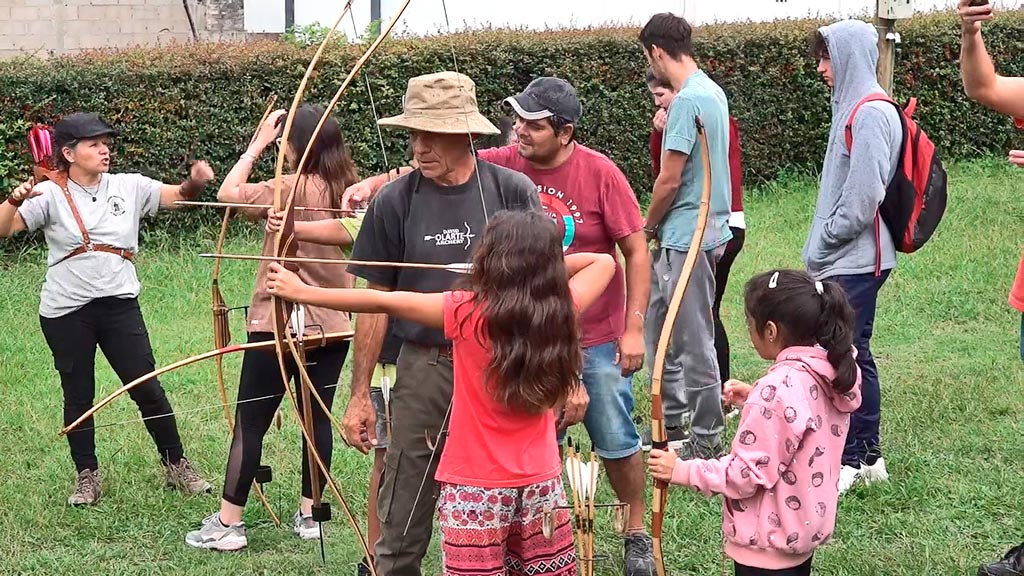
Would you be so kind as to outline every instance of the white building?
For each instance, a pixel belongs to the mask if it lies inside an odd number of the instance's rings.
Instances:
[[[844,17],[874,14],[876,0],[636,0],[629,2],[582,0],[516,0],[512,2],[483,0],[412,0],[394,31],[398,34],[425,35],[448,31],[443,11],[446,5],[452,31],[490,26],[499,27],[523,27],[531,29],[560,28],[576,28],[609,24],[641,25],[654,13],[668,11],[682,15],[695,24],[749,20],[760,21],[811,16]],[[285,28],[285,0],[244,0],[246,28],[248,32],[282,32]],[[294,23],[299,26],[316,22],[328,26],[334,23],[345,1],[294,0]],[[953,10],[957,0],[912,0],[916,11]],[[370,19],[370,0],[354,2],[356,24],[361,33]],[[388,21],[401,4],[401,0],[380,0],[382,19]],[[1024,0],[992,0],[999,10],[1020,8]],[[343,27],[348,35],[352,34],[352,21],[347,17]]]

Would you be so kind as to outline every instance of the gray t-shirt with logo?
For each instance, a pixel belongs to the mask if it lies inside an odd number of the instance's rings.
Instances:
[[[488,217],[501,210],[542,210],[535,184],[522,173],[478,160],[479,181],[475,173],[465,184],[447,187],[438,185],[416,170],[385,186],[369,206],[353,249],[353,259],[360,260],[440,264],[469,263],[486,227],[485,209]],[[369,282],[397,290],[432,293],[450,290],[461,274],[443,270],[350,265],[347,270]],[[430,346],[450,345],[442,330],[426,327],[417,323],[399,319],[395,321],[395,335],[404,341]]]
[[[40,296],[39,315],[49,318],[60,317],[76,311],[95,299],[106,297],[133,298],[138,296],[140,288],[134,264],[117,255],[98,251],[83,254],[61,261],[69,253],[83,244],[82,234],[65,197],[59,186],[49,180],[34,187],[43,194],[26,200],[18,211],[29,231],[42,230],[49,249],[48,268]],[[142,217],[155,215],[159,207],[161,182],[136,174],[103,174],[96,190],[87,190],[70,181],[68,187],[93,244],[105,244],[134,251],[138,250],[139,223]]]

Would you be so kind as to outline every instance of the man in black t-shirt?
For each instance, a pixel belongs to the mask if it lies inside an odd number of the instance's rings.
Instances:
[[[443,72],[410,79],[400,116],[379,120],[378,124],[409,130],[412,153],[419,167],[383,187],[368,209],[352,253],[355,260],[448,264],[469,263],[490,215],[502,210],[541,210],[534,183],[526,175],[476,159],[471,150],[472,137],[500,132],[478,111],[473,80],[459,73]],[[453,376],[451,342],[445,339],[442,331],[404,320],[395,320],[393,333],[403,342],[390,402],[391,432],[377,509],[382,533],[374,549],[376,572],[383,576],[418,576],[431,536],[436,501],[433,478],[444,444],[446,423],[450,407]],[[372,372],[381,350],[385,330],[373,330],[373,326],[386,326],[381,315],[359,314],[356,323],[351,397],[344,418],[347,443],[366,453],[376,444],[375,415],[369,390]],[[351,265],[348,271],[366,280],[370,289],[439,292],[451,289],[460,276],[451,271]]]

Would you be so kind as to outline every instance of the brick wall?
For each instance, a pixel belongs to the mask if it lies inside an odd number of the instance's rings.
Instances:
[[[192,35],[182,0],[0,0],[0,57],[34,54],[41,56],[76,52],[84,49],[138,45],[152,45],[191,41]],[[231,40],[244,38],[243,0],[188,0],[199,39],[205,40]]]

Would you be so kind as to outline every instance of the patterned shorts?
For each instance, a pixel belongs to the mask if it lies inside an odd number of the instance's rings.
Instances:
[[[576,557],[569,509],[555,510],[552,538],[546,538],[542,531],[544,509],[565,506],[566,499],[560,476],[550,480],[519,488],[482,488],[442,483],[438,504],[438,513],[442,534],[443,576],[573,576],[577,574]]]

